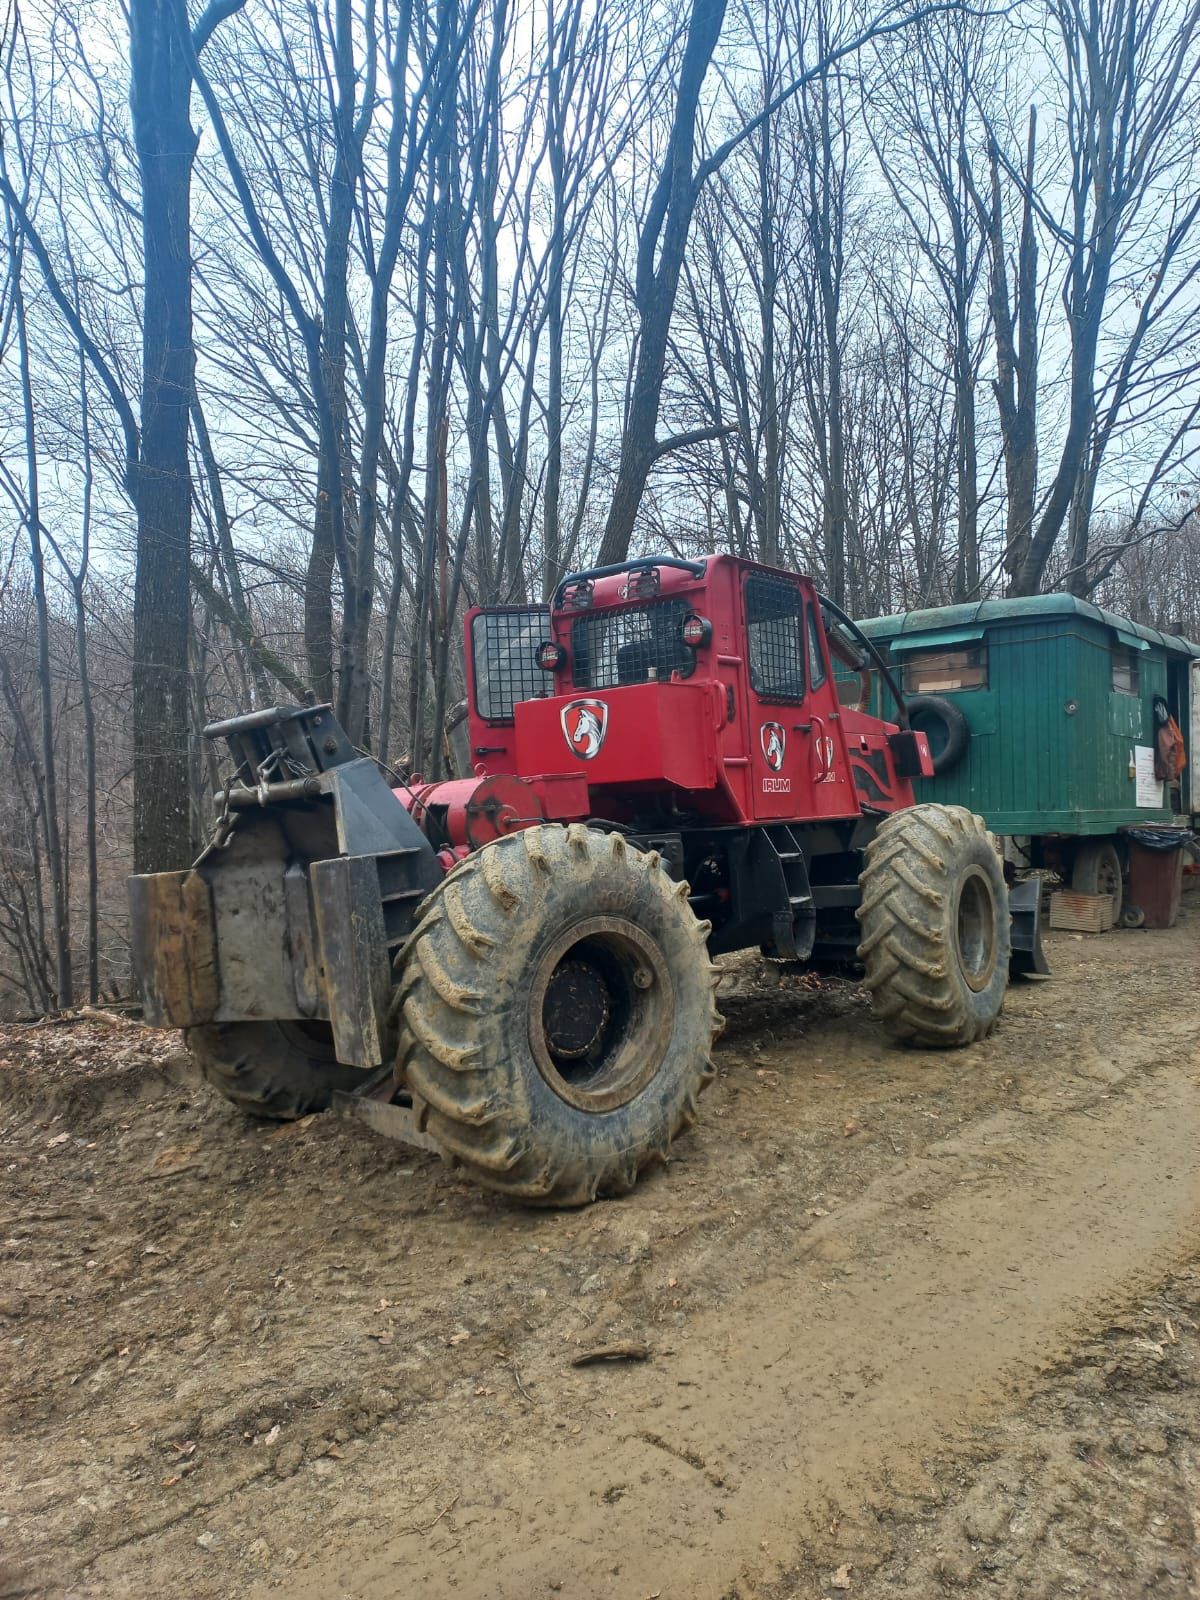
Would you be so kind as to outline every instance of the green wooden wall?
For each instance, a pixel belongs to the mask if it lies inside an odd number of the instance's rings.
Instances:
[[[1062,597],[1069,604],[1057,615],[1023,602],[1000,602],[876,620],[862,626],[882,649],[902,637],[907,649],[891,658],[897,678],[913,650],[920,650],[921,620],[929,617],[930,648],[955,648],[931,640],[969,610],[988,647],[988,687],[939,692],[962,709],[971,731],[965,756],[945,774],[916,783],[917,799],[964,805],[983,815],[992,831],[1008,834],[1107,834],[1126,824],[1170,821],[1170,808],[1137,807],[1134,781],[1129,775],[1132,748],[1153,744],[1152,698],[1167,693],[1168,651],[1147,639],[1138,651],[1139,685],[1135,696],[1111,688],[1111,660],[1118,636],[1094,609]],[[885,690],[881,709],[876,688],[876,709],[889,716],[890,696]]]

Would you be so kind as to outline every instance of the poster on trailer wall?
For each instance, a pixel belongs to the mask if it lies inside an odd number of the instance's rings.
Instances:
[[[1155,775],[1155,753],[1153,747],[1137,746],[1134,751],[1135,789],[1135,804],[1140,808],[1160,809],[1164,806],[1163,784]]]

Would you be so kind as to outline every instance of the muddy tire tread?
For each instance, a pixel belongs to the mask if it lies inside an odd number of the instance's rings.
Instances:
[[[858,918],[862,935],[857,954],[864,965],[864,985],[871,994],[875,1013],[892,1036],[901,1041],[941,1048],[967,1045],[991,1032],[998,1012],[980,1016],[967,999],[956,969],[948,899],[953,890],[952,862],[979,840],[992,853],[984,820],[963,807],[920,804],[887,817],[867,849]],[[1001,925],[997,930],[997,962],[1007,974],[1010,935],[1004,893],[1000,893]],[[1003,892],[1002,874],[997,862],[995,878]]]
[[[267,1021],[210,1024],[185,1030],[185,1041],[208,1083],[247,1115],[264,1120],[289,1121],[328,1108],[335,1090],[351,1090],[363,1080],[363,1072],[340,1065],[333,1056],[315,1045],[305,1049],[290,1036],[285,1025]]]
[[[695,1120],[696,1098],[713,1077],[711,1046],[722,1024],[715,1002],[717,974],[705,948],[708,924],[696,920],[686,901],[687,887],[669,879],[657,854],[636,852],[620,835],[573,824],[532,827],[497,841],[463,859],[430,896],[396,962],[398,977],[393,1013],[398,1039],[396,1078],[411,1093],[420,1123],[442,1150],[485,1187],[532,1205],[569,1206],[629,1190],[649,1162],[666,1159],[672,1140]],[[551,883],[567,873],[591,879],[621,868],[649,879],[678,934],[675,959],[687,959],[703,976],[704,1004],[683,1023],[695,1041],[695,1080],[686,1085],[663,1136],[643,1146],[595,1155],[584,1140],[557,1148],[532,1128],[518,1086],[500,1070],[488,1045],[490,998],[518,983],[522,960],[540,929],[544,894]]]

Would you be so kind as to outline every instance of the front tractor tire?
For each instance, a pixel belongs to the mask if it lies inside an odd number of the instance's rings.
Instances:
[[[876,1014],[895,1039],[918,1046],[959,1048],[990,1034],[1000,1013],[1007,984],[1011,941],[1010,913],[1002,866],[981,818],[962,807],[927,804],[905,809],[885,819],[867,850],[861,886],[859,955]]]
[[[619,834],[573,826],[540,825],[497,840],[464,859],[430,895],[399,958],[397,1082],[410,1093],[421,1124],[448,1159],[458,1162],[484,1187],[535,1205],[572,1206],[630,1189],[648,1162],[665,1159],[674,1137],[695,1120],[697,1097],[713,1075],[710,1047],[721,1023],[715,1005],[716,972],[706,950],[707,927],[690,910],[687,885],[670,879],[657,854],[636,852]]]
[[[364,1072],[337,1063],[329,1024],[319,1022],[243,1021],[199,1026],[185,1030],[185,1042],[209,1083],[247,1115],[267,1120],[288,1121],[328,1108],[335,1090],[352,1091],[364,1081]]]

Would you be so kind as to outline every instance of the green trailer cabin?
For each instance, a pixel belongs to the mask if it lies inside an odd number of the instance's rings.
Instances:
[[[1097,890],[1095,865],[1121,859],[1120,831],[1132,826],[1193,821],[1200,810],[1200,644],[1159,632],[1064,593],[1007,600],[993,600],[877,618],[860,625],[881,652],[913,707],[912,724],[929,734],[936,776],[916,782],[917,799],[964,805],[983,816],[992,832],[1019,840],[1027,860],[1071,873],[1076,888]],[[1154,751],[1162,701],[1184,735],[1188,763],[1175,784],[1154,778]],[[875,672],[871,699],[886,712],[891,697]]]

